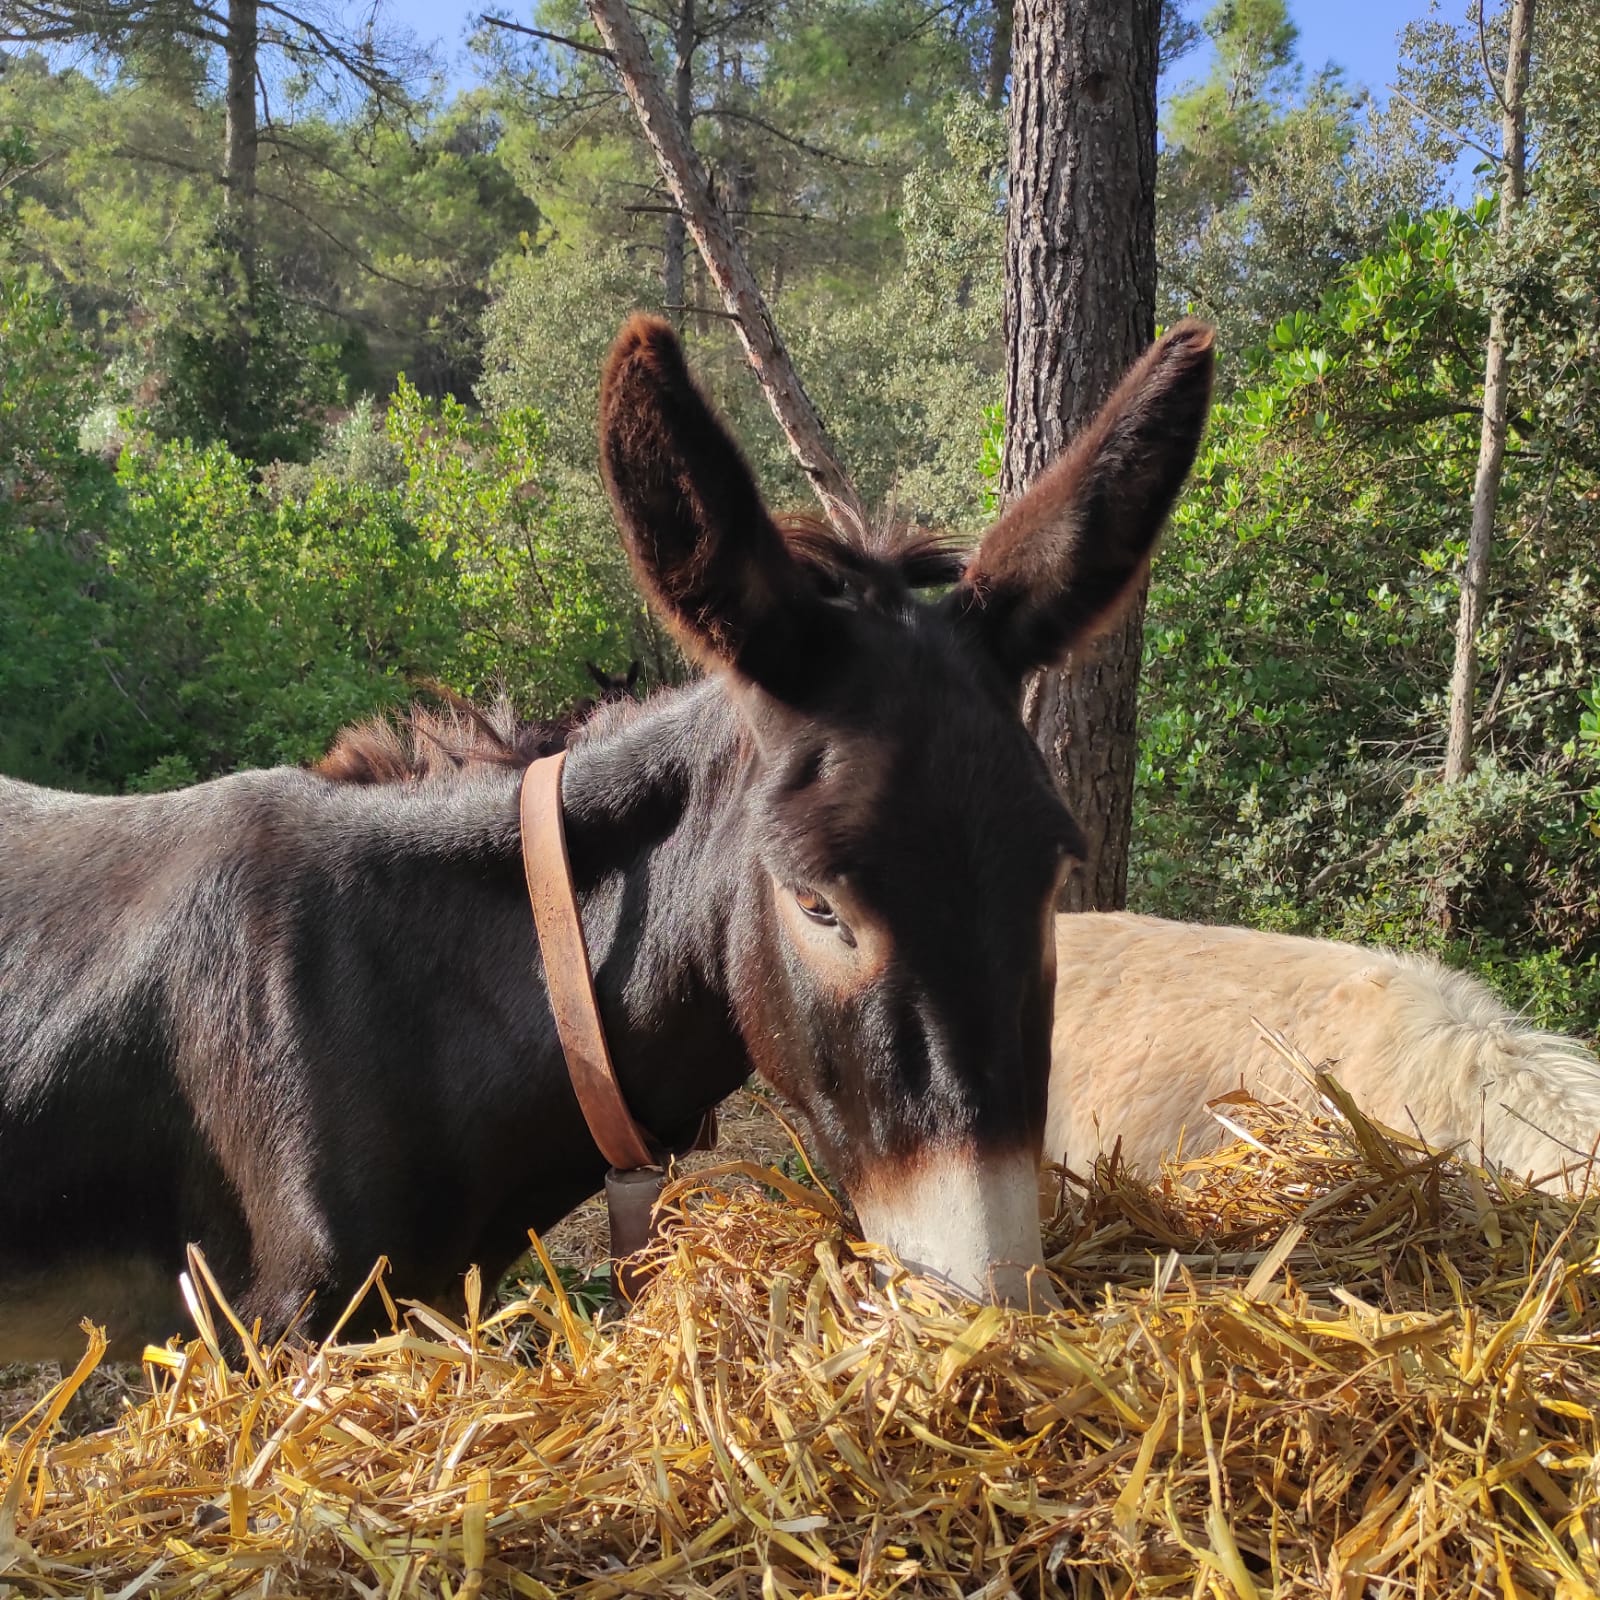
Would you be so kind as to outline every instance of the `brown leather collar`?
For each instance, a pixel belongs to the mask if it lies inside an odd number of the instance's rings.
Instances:
[[[592,1138],[609,1164],[620,1172],[661,1165],[665,1153],[632,1116],[623,1097],[605,1039],[572,878],[564,830],[560,783],[565,751],[533,762],[524,773],[520,796],[520,824],[523,861],[553,1016],[573,1087]],[[708,1112],[692,1148],[710,1149],[716,1138],[715,1110]]]

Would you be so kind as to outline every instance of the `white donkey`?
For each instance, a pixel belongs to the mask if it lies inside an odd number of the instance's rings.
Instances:
[[[1278,1031],[1316,1066],[1326,1067],[1365,1113],[1386,1125],[1535,1181],[1554,1192],[1600,1184],[1600,1160],[1589,1177],[1588,1158],[1600,1139],[1600,1059],[1574,1039],[1535,1030],[1502,1004],[1481,982],[1430,959],[1328,941],[1235,928],[1193,925],[1126,913],[1082,913],[1057,917],[1058,972],[1045,1156],[1083,1173],[1120,1138],[1127,1165],[1147,1173],[1180,1145],[1191,1154],[1214,1148],[1228,1136],[1204,1106],[1235,1088],[1313,1108],[1317,1092],[1260,1033],[1253,1018]]]

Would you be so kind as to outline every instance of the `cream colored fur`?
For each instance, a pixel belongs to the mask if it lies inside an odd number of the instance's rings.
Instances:
[[[1057,917],[1058,968],[1046,1155],[1082,1172],[1120,1139],[1128,1165],[1146,1172],[1179,1146],[1198,1154],[1228,1138],[1204,1105],[1234,1088],[1312,1108],[1316,1093],[1261,1035],[1252,1017],[1279,1031],[1317,1066],[1326,1066],[1366,1113],[1385,1124],[1560,1190],[1590,1181],[1584,1172],[1560,1176],[1600,1139],[1600,1060],[1576,1040],[1534,1030],[1476,980],[1425,958],[1247,929],[1191,925],[1125,913],[1084,913]]]
[[[870,1176],[854,1199],[865,1237],[888,1248],[908,1269],[945,1282],[967,1296],[1038,1309],[1059,1304],[1042,1271],[1037,1167],[1030,1153],[980,1153],[967,1148],[925,1150],[898,1172]],[[948,1264],[936,1272],[929,1263]]]

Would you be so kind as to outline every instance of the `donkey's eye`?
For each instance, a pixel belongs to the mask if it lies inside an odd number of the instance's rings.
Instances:
[[[833,926],[837,924],[837,916],[829,902],[813,890],[797,886],[793,891],[797,903],[806,916],[820,925]]]

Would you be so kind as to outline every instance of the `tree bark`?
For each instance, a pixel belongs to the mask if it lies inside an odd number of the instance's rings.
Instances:
[[[254,241],[254,214],[258,148],[257,102],[256,98],[259,42],[257,0],[229,0],[227,16],[224,153],[224,201],[236,239],[248,268],[253,267]]]
[[[1014,8],[1013,0],[995,0],[993,26],[986,75],[986,100],[991,109],[999,110],[1005,104],[1005,88],[1011,65]]]
[[[1508,357],[1504,300],[1498,294],[1492,307],[1486,350],[1479,457],[1475,477],[1467,558],[1461,580],[1443,777],[1447,784],[1461,780],[1472,769],[1478,634],[1487,587],[1507,434]],[[1502,110],[1502,154],[1498,234],[1505,242],[1523,202],[1525,187],[1525,99],[1531,51],[1534,0],[1513,0],[1510,22],[1508,60],[1499,94]]]
[[[865,519],[857,494],[797,373],[727,216],[711,196],[705,171],[689,139],[688,130],[673,113],[643,37],[623,0],[587,0],[589,12],[611,54],[647,141],[730,316],[768,402],[830,523],[844,532],[861,527]]]
[[[697,42],[695,0],[679,0],[674,31],[675,57],[673,96],[675,114],[687,138],[691,137],[693,109],[693,57]],[[665,309],[676,327],[683,329],[686,318],[685,283],[686,228],[681,210],[676,209],[666,218],[664,244],[663,293]]]
[[[1121,376],[1154,337],[1155,249],[1156,86],[1161,0],[1016,0],[1013,44],[1005,323],[1007,352],[1006,425],[1000,488],[1006,502],[1018,496],[1092,417]],[[1137,690],[1142,648],[1144,597],[1142,590],[1118,629],[1047,677],[1031,697],[1035,731],[1053,773],[1089,844],[1085,868],[1069,877],[1060,901],[1063,910],[1116,909],[1125,904],[1137,741]]]

